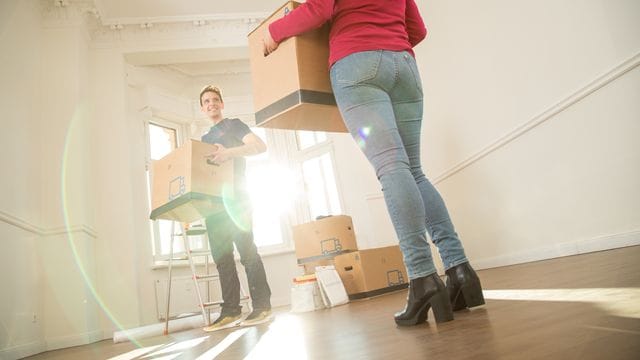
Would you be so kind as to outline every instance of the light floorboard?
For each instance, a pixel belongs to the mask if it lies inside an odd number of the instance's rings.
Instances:
[[[479,271],[487,302],[485,306],[468,311],[456,312],[454,321],[436,325],[430,314],[428,323],[408,328],[397,327],[392,320],[393,313],[404,306],[406,290],[315,312],[293,314],[284,309],[277,311],[275,322],[249,328],[231,329],[208,334],[198,329],[132,342],[114,344],[108,341],[43,353],[27,358],[32,360],[55,359],[198,359],[395,359],[580,359],[640,359],[640,246],[611,250]]]

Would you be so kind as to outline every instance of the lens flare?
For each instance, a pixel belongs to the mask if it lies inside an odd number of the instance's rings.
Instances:
[[[363,127],[359,129],[357,134],[354,138],[358,146],[363,150],[366,148],[366,141],[371,131],[371,128],[367,126],[368,127]]]
[[[74,262],[91,294],[98,305],[113,324],[120,330],[124,330],[124,327],[109,308],[98,292],[84,263],[79,250],[76,244],[81,241],[74,238],[74,233],[79,232],[83,232],[94,239],[98,236],[85,226],[81,226],[80,229],[72,225],[70,211],[70,193],[75,190],[70,183],[68,175],[72,162],[70,158],[72,144],[78,146],[76,144],[85,145],[85,147],[75,148],[72,150],[79,151],[86,151],[86,146],[83,142],[86,138],[82,132],[81,126],[83,121],[87,121],[86,110],[81,106],[75,110],[70,122],[65,136],[61,164],[61,202],[65,232],[67,238],[67,242],[72,252]],[[129,340],[139,347],[143,346],[133,338]],[[79,166],[86,166],[86,162],[81,161]]]
[[[246,205],[245,200],[239,203],[234,194],[234,190],[232,184],[224,184],[222,190],[222,196],[224,207],[228,215],[239,229],[246,232],[251,230],[251,209]]]

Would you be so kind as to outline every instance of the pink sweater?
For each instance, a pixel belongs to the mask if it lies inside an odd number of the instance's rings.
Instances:
[[[374,50],[407,51],[413,54],[412,48],[426,37],[427,31],[414,0],[308,0],[286,16],[270,24],[269,30],[274,40],[279,43],[285,39],[322,26],[326,21],[331,21],[331,28],[329,40],[329,65],[355,52]]]

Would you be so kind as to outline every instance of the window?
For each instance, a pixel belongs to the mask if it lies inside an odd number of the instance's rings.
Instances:
[[[263,154],[247,157],[246,179],[253,207],[253,229],[255,242],[261,253],[268,253],[289,250],[293,247],[288,236],[291,225],[310,221],[321,215],[333,215],[341,213],[340,200],[335,177],[333,159],[333,147],[325,132],[290,131],[256,128],[251,128],[254,133],[268,143],[268,150]],[[152,160],[160,159],[178,147],[182,134],[187,131],[180,125],[159,121],[147,122],[148,140],[148,150],[147,177],[150,200],[150,165]],[[156,261],[166,260],[170,252],[171,234],[180,233],[179,224],[166,220],[151,221],[154,257]],[[191,249],[209,249],[206,235],[189,237]],[[182,241],[174,241],[174,253],[184,252],[184,247]]]
[[[303,161],[302,165],[302,169],[310,215],[312,219],[324,215],[341,214],[340,206],[333,168],[333,162],[330,153],[327,152],[321,155],[313,157]]]
[[[174,128],[167,127],[153,123],[149,123],[149,130],[150,160],[158,160],[177,148],[177,130]]]
[[[309,148],[315,145],[326,141],[327,137],[325,132],[300,131],[296,131],[297,141],[297,145],[299,150],[304,150]]]
[[[341,204],[334,169],[333,146],[326,133],[322,132],[299,131],[253,128],[254,132],[268,143],[268,150],[266,154],[247,158],[247,181],[253,205],[255,242],[262,252],[271,252],[293,248],[289,237],[291,224],[298,224],[313,220],[318,216],[341,214]]]
[[[160,159],[178,147],[179,131],[180,127],[174,124],[155,122],[149,122],[147,125],[148,137],[147,188],[149,201],[151,201],[151,161]],[[177,224],[168,220],[157,220],[150,223],[153,241],[152,244],[154,257],[158,260],[166,259],[170,253],[171,234],[180,233],[180,228],[174,228]],[[197,249],[206,248],[206,238],[203,236],[192,236],[190,239],[190,245],[192,249]],[[174,241],[174,253],[184,252],[184,245],[182,241]]]
[[[296,142],[299,155],[298,157],[304,183],[304,192],[306,195],[306,206],[307,214],[303,214],[303,219],[313,220],[319,216],[340,214],[342,213],[334,170],[333,157],[333,148],[331,142],[328,141],[327,134],[322,132],[296,131]]]
[[[286,167],[276,161],[277,148],[269,146],[267,152],[256,156],[247,157],[247,183],[253,208],[253,219],[254,241],[259,248],[270,248],[273,252],[287,244],[283,237],[283,228],[288,226],[287,216],[294,203],[293,180],[293,174]],[[267,130],[263,128],[251,128],[255,134],[267,142]]]

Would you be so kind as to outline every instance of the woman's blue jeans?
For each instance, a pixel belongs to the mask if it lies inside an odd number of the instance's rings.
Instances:
[[[339,109],[349,131],[374,168],[381,185],[388,211],[397,235],[409,278],[414,279],[432,274],[436,272],[426,235],[426,231],[438,249],[446,269],[468,261],[461,243],[451,221],[443,199],[423,173],[420,162],[420,136],[423,113],[423,93],[420,77],[414,56],[406,52],[380,51],[366,51],[352,54],[340,60],[333,65],[330,72],[332,86]]]

